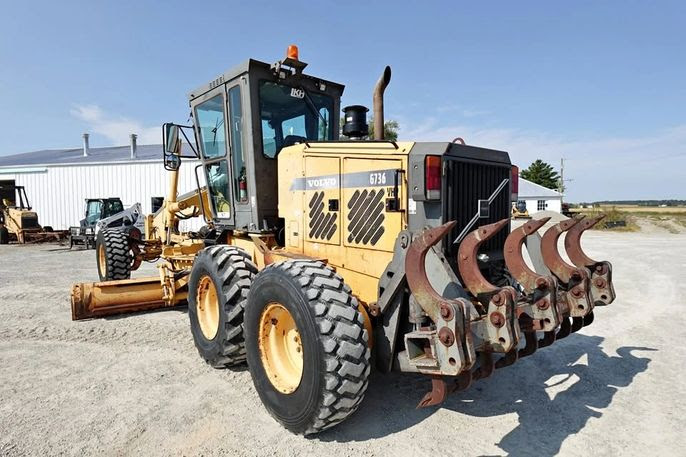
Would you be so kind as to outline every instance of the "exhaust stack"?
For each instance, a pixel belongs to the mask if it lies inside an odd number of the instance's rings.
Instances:
[[[391,79],[391,70],[390,66],[386,66],[382,75],[377,82],[373,93],[374,137],[375,140],[384,140],[384,92]]]
[[[82,134],[83,140],[83,156],[87,158],[90,154],[89,141],[89,134],[87,133]]]
[[[137,135],[135,134],[130,134],[130,156],[131,160],[136,158],[137,148]]]

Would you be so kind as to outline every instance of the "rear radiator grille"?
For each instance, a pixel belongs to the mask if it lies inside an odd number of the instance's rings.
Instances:
[[[457,254],[458,245],[452,243],[477,212],[479,199],[488,199],[504,179],[509,179],[511,171],[510,166],[499,166],[490,164],[466,162],[453,159],[445,158],[445,188],[444,208],[445,222],[454,220],[458,222],[444,245],[446,253],[450,258]],[[509,182],[490,205],[490,217],[478,220],[471,230],[510,217],[510,187]],[[480,252],[499,251],[502,255],[502,249],[509,230],[504,229],[481,246]]]

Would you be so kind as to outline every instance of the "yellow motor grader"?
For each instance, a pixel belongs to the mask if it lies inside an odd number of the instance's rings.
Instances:
[[[388,66],[374,89],[374,140],[367,139],[366,107],[355,105],[344,108],[343,139],[339,138],[340,84],[306,74],[295,47],[289,47],[286,58],[273,64],[250,60],[189,93],[197,151],[207,188],[207,202],[198,201],[209,228],[194,240],[174,230],[175,216],[181,209],[176,197],[177,172],[182,163],[181,136],[187,127],[171,124],[163,125],[165,167],[170,170],[171,186],[157,238],[129,236],[102,243],[105,253],[115,243],[133,265],[150,258],[161,258],[160,277],[109,281],[74,285],[71,298],[74,319],[188,303],[191,333],[200,356],[215,368],[247,363],[256,389],[265,407],[283,426],[295,433],[313,434],[341,422],[358,408],[367,388],[372,359],[380,372],[397,371],[427,374],[433,385],[418,406],[439,405],[450,392],[462,389],[593,322],[595,306],[608,305],[615,299],[609,262],[592,260],[581,250],[580,237],[597,219],[570,219],[550,227],[540,238],[537,231],[547,220],[531,220],[510,232],[510,204],[517,199],[517,173],[506,152],[452,142],[419,143],[383,140],[383,95],[392,75]],[[571,265],[561,258],[556,245],[563,232]],[[521,250],[526,244],[536,270],[526,265]]]

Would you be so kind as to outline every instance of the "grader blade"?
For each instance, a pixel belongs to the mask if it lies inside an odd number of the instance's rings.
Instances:
[[[541,254],[546,267],[551,271],[558,281],[558,301],[564,315],[582,318],[593,310],[593,303],[589,296],[589,283],[590,273],[587,268],[579,268],[569,264],[562,258],[557,248],[558,241],[561,234],[567,231],[580,222],[580,219],[568,219],[557,224],[547,230],[541,240]]]
[[[91,283],[81,283],[72,285],[71,299],[72,320],[78,320],[103,317],[111,315],[152,310],[171,306],[175,306],[187,298],[187,291],[177,291],[172,302],[164,299],[164,292],[158,276],[145,278],[111,281]]]
[[[590,283],[590,296],[595,306],[601,306],[608,305],[614,301],[616,295],[614,289],[612,281],[612,267],[609,261],[597,261],[592,259],[582,250],[580,242],[581,234],[594,226],[606,216],[602,215],[597,217],[584,219],[579,223],[570,228],[567,233],[564,243],[567,254],[574,265],[578,268],[586,268],[591,272]]]
[[[527,237],[534,233],[551,218],[544,218],[539,220],[531,220],[511,232],[506,239],[504,247],[504,257],[508,270],[522,287],[525,293],[518,305],[518,312],[520,323],[525,331],[551,331],[557,328],[561,321],[557,303],[557,284],[554,277],[538,274],[529,268],[522,255],[522,247]]]

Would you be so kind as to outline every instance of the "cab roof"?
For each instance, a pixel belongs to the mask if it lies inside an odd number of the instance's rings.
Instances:
[[[235,79],[240,76],[249,73],[251,70],[259,68],[270,72],[272,65],[265,62],[253,59],[249,59],[231,68],[211,81],[188,93],[189,100],[192,100],[204,94],[220,85]],[[312,76],[302,73],[298,77],[324,83],[328,86],[334,86],[340,88],[341,95],[345,86],[339,83]]]

